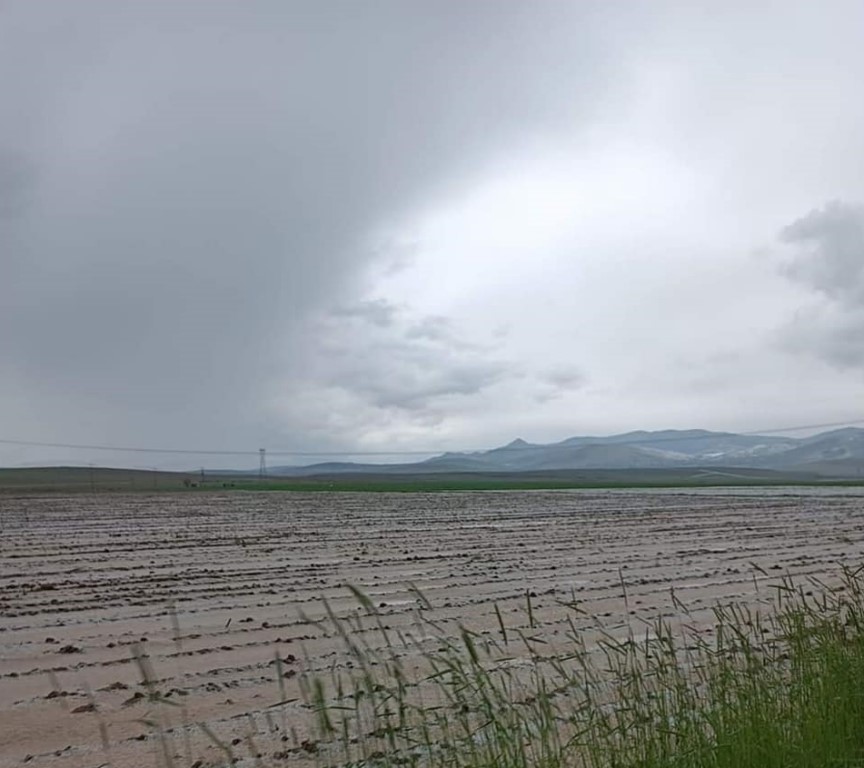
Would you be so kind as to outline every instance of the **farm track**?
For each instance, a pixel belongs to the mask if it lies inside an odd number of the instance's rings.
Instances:
[[[100,723],[107,729],[114,767],[156,765],[154,735],[141,720],[153,714],[144,697],[133,649],[144,649],[166,697],[184,705],[169,713],[172,725],[203,721],[229,741],[252,721],[260,729],[280,696],[273,660],[276,651],[286,662],[287,717],[302,732],[305,719],[295,672],[303,668],[326,672],[347,662],[341,642],[304,618],[324,619],[323,597],[341,617],[357,615],[357,604],[344,585],[354,584],[371,597],[389,628],[415,629],[417,601],[406,585],[417,586],[434,607],[424,614],[455,634],[460,621],[487,634],[497,632],[496,604],[510,627],[527,629],[526,592],[552,643],[564,643],[567,616],[559,601],[576,597],[584,613],[574,619],[589,634],[600,617],[609,630],[622,632],[660,615],[675,619],[669,588],[691,609],[691,620],[709,623],[711,606],[719,600],[765,601],[771,597],[770,584],[786,573],[798,578],[829,576],[840,563],[859,564],[864,554],[864,495],[775,489],[732,492],[485,492],[418,494],[213,494],[5,497],[0,504],[0,766],[101,766],[109,761],[101,746]],[[219,751],[196,730],[189,729],[192,758],[215,762]],[[285,750],[275,736],[261,736],[265,754]],[[303,763],[303,751],[284,755],[285,764]],[[182,634],[176,638],[169,606],[175,606]],[[90,703],[91,694],[99,712],[73,711]]]

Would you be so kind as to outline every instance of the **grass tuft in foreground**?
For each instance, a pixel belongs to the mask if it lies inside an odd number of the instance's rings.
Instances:
[[[319,766],[471,768],[728,768],[864,766],[864,574],[845,567],[839,584],[778,582],[771,611],[732,604],[715,608],[712,632],[687,623],[687,614],[675,628],[663,621],[615,636],[598,625],[589,632],[574,603],[565,642],[547,637],[532,615],[530,598],[526,598],[530,622],[520,630],[506,625],[499,611],[497,630],[490,636],[462,627],[455,636],[423,618],[424,597],[418,593],[418,625],[411,631],[393,630],[367,597],[355,590],[364,615],[346,621],[329,611],[323,626],[340,637],[349,660],[325,674],[307,672],[301,681],[305,702],[317,725],[315,760]]]
[[[467,627],[443,627],[427,617],[429,602],[414,589],[417,611],[415,625],[395,627],[365,594],[352,588],[361,611],[349,618],[338,617],[325,601],[326,619],[313,622],[341,643],[342,651],[325,674],[308,664],[299,678],[302,705],[287,699],[281,659],[275,658],[279,701],[264,714],[268,726],[262,730],[251,714],[243,738],[225,739],[204,723],[197,725],[227,765],[262,768],[300,762],[326,768],[791,768],[864,767],[864,568],[842,568],[836,581],[797,584],[788,578],[772,585],[773,599],[756,607],[733,603],[716,606],[711,622],[697,621],[672,593],[676,621],[608,628],[584,613],[575,601],[562,601],[567,630],[556,634],[538,618],[529,593],[517,626],[495,609],[495,628],[480,632]],[[178,707],[161,696],[147,656],[136,646],[133,656],[156,714],[147,721],[153,732],[157,764],[166,767],[204,765],[191,759],[188,712],[182,710],[183,729],[172,727],[162,707]],[[179,730],[186,738],[182,755],[175,742]]]

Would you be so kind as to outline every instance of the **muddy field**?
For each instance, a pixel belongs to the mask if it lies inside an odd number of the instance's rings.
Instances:
[[[770,489],[732,492],[521,492],[406,494],[205,494],[0,498],[0,766],[157,766],[162,760],[150,720],[167,718],[179,765],[216,763],[221,753],[194,723],[205,723],[227,743],[254,731],[262,753],[277,764],[299,764],[312,759],[313,742],[297,750],[280,736],[281,712],[304,740],[306,718],[298,683],[303,669],[326,670],[345,662],[341,643],[311,619],[324,617],[323,596],[340,616],[357,615],[358,605],[344,585],[353,584],[369,595],[389,626],[409,632],[416,624],[418,601],[407,585],[417,586],[433,606],[424,616],[454,631],[461,620],[480,631],[496,632],[495,604],[511,627],[527,626],[526,599],[553,641],[564,636],[564,601],[578,598],[586,631],[600,619],[614,631],[660,615],[674,616],[670,590],[707,624],[712,604],[723,599],[769,600],[772,584],[787,573],[799,578],[831,574],[839,563],[864,563],[864,496],[855,492]],[[159,691],[177,707],[149,704],[136,652],[152,667]],[[276,652],[284,660],[282,689],[289,703],[277,711]]]

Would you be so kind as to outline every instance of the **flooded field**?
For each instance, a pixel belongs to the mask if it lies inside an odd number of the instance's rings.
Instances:
[[[779,577],[830,577],[839,564],[864,563],[864,496],[856,491],[794,489],[728,491],[593,492],[487,492],[419,494],[203,494],[0,498],[0,766],[155,766],[166,762],[148,719],[166,718],[179,765],[217,763],[221,751],[196,723],[204,723],[228,745],[254,730],[266,759],[292,764],[314,760],[314,742],[294,751],[273,732],[284,718],[304,742],[307,718],[299,685],[304,670],[326,671],[346,663],[343,643],[315,620],[325,617],[324,597],[339,617],[357,616],[358,604],[345,585],[354,585],[369,596],[389,627],[411,633],[421,604],[411,584],[429,601],[423,617],[454,633],[461,621],[481,632],[494,633],[499,624],[496,608],[514,630],[542,621],[550,643],[564,642],[568,602],[578,601],[586,633],[601,619],[610,631],[622,631],[658,616],[676,617],[670,591],[691,610],[689,621],[708,621],[717,600],[767,601]],[[153,669],[154,684],[172,706],[153,712],[141,667]],[[276,653],[281,657],[282,682],[277,682]]]

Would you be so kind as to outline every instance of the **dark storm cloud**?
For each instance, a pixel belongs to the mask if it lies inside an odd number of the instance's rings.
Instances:
[[[504,379],[510,373],[509,366],[499,362],[442,354],[437,350],[411,344],[392,343],[373,349],[376,356],[374,366],[359,358],[345,361],[333,383],[350,389],[376,408],[412,411],[432,411],[442,399],[475,395]]]
[[[27,203],[27,197],[33,185],[32,170],[22,157],[0,151],[0,228],[8,221],[20,216],[23,212]],[[0,238],[4,236],[0,229]]]
[[[316,335],[321,346],[312,386],[325,390],[341,390],[358,399],[364,406],[386,410],[394,409],[410,412],[414,418],[421,411],[435,411],[442,399],[473,396],[508,378],[520,375],[517,366],[498,359],[495,348],[470,341],[460,334],[448,318],[437,316],[419,316],[407,309],[400,309],[382,299],[365,302],[353,308],[337,310],[317,326]],[[345,327],[345,321],[362,320],[363,326]],[[428,414],[419,414],[424,421]]]
[[[574,367],[557,367],[537,375],[537,384],[533,397],[536,402],[545,404],[558,399],[568,394],[579,390],[585,386],[588,379],[584,372]]]
[[[427,339],[435,341],[454,341],[451,323],[448,318],[440,316],[426,316],[407,329],[406,334],[406,338],[411,339]]]
[[[586,376],[582,371],[572,368],[557,368],[546,373],[542,378],[545,383],[559,390],[568,390],[577,389],[585,384],[586,380]]]
[[[781,339],[785,348],[792,351],[814,355],[839,368],[851,368],[864,367],[864,311],[860,310],[839,314],[824,310],[801,312],[782,330]]]
[[[815,289],[828,299],[851,309],[864,308],[864,206],[835,201],[813,211],[784,228],[781,233],[781,240],[796,247],[799,252],[787,267],[787,274],[792,278]]]
[[[350,306],[339,308],[333,311],[333,317],[358,318],[378,326],[385,327],[392,325],[399,310],[395,305],[382,299],[362,301]]]
[[[793,248],[794,256],[786,265],[784,271],[789,278],[815,292],[821,298],[818,303],[801,310],[783,332],[784,343],[791,349],[812,353],[839,367],[864,366],[864,206],[835,201],[811,212],[784,228],[780,234],[781,240]]]
[[[0,294],[2,373],[39,400],[45,420],[38,433],[82,440],[155,440],[162,434],[183,443],[209,439],[231,442],[257,433],[265,416],[252,404],[263,381],[289,377],[314,343],[303,324],[313,310],[350,293],[369,257],[365,238],[422,198],[432,200],[481,167],[510,139],[570,118],[591,98],[600,66],[590,31],[590,7],[576,18],[553,5],[535,9],[518,4],[251,2],[80,2],[7,3],[0,13],[0,77],[2,208],[16,248],[6,252]],[[419,384],[405,402],[425,402],[423,391],[471,391],[496,375],[458,366],[429,388]],[[90,412],[96,399],[114,434]],[[22,195],[20,168],[37,184]],[[37,429],[9,418],[10,429]]]
[[[782,277],[768,258],[758,264],[747,255],[815,199],[862,200],[861,3],[829,0],[824,4],[741,3],[475,2],[400,0],[11,0],[0,9],[0,438],[178,447],[301,449],[456,447],[523,436],[561,438],[560,431],[705,426],[712,414],[747,429],[749,412],[778,423],[824,420],[818,398],[861,402],[861,335],[860,210],[842,203],[806,216],[783,231],[791,256]],[[716,369],[721,386],[695,390],[685,382],[720,345],[743,353]],[[798,320],[786,329],[786,345],[808,354],[778,351],[775,333],[798,307]],[[792,379],[797,392],[776,395]]]

